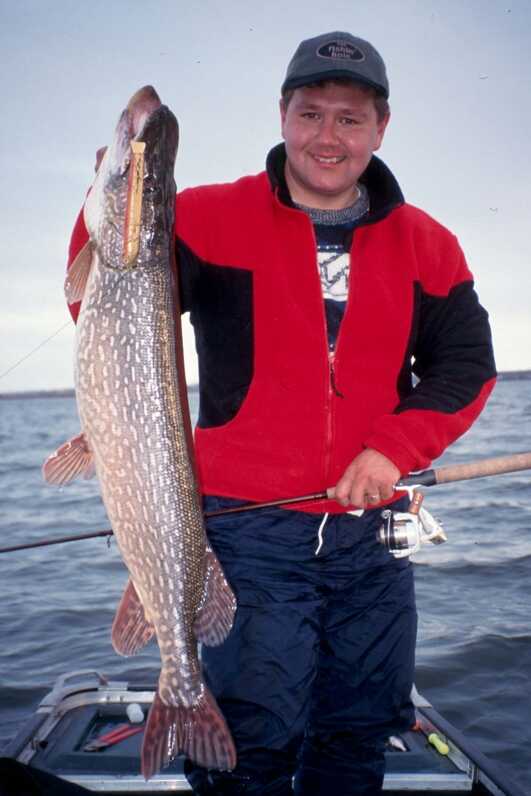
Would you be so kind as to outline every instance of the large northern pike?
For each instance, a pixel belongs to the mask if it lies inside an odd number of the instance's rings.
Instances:
[[[158,687],[147,721],[142,750],[142,772],[147,780],[180,752],[204,766],[231,770],[236,761],[234,745],[224,719],[203,680],[198,655],[198,642],[217,645],[229,634],[236,602],[206,537],[196,479],[184,372],[179,318],[175,316],[175,281],[172,275],[175,186],[173,172],[178,139],[177,120],[149,86],[136,93],[120,117],[113,143],[104,155],[85,205],[84,216],[90,239],[70,269],[65,286],[68,302],[83,299],[77,326],[75,374],[76,397],[83,433],[61,447],[44,465],[44,476],[49,482],[63,484],[78,475],[88,476],[94,464],[99,479],[103,501],[130,577],[113,623],[112,642],[119,654],[133,654],[156,634],[162,663]],[[143,163],[132,152],[135,142],[144,142]],[[136,200],[137,220],[132,210]]]

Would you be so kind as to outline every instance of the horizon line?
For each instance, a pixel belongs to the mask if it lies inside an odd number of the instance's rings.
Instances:
[[[28,390],[16,390],[4,392],[0,392],[0,400],[5,399],[25,398],[66,397],[75,397],[75,390],[72,386],[67,388],[56,388]],[[512,370],[498,371],[497,376],[498,380],[514,380],[531,378],[531,369],[522,369],[518,370]],[[193,392],[199,392],[199,383],[187,384],[187,390]]]

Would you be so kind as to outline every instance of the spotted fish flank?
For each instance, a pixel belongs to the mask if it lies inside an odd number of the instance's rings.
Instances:
[[[147,780],[180,752],[204,766],[230,770],[236,763],[234,745],[224,720],[202,677],[197,643],[220,644],[231,629],[236,602],[206,537],[194,467],[193,448],[175,292],[173,234],[175,187],[173,169],[178,137],[177,121],[150,86],[135,94],[120,118],[112,146],[106,151],[85,205],[84,216],[90,239],[70,269],[65,288],[69,302],[83,299],[77,327],[75,382],[82,434],[48,459],[43,468],[45,478],[52,483],[67,483],[78,474],[88,477],[94,462],[101,489],[102,497],[130,577],[111,629],[113,644],[120,654],[134,654],[156,634],[162,661],[158,690],[148,717],[142,749],[142,771]],[[128,186],[132,140],[144,142],[143,173],[136,175],[141,192],[141,216],[134,247],[124,245],[124,222],[129,212]],[[127,230],[136,230],[128,218]]]

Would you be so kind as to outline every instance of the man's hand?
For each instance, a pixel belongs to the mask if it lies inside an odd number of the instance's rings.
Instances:
[[[353,505],[364,508],[370,507],[392,497],[394,492],[394,484],[399,480],[401,473],[392,461],[376,450],[368,448],[356,457],[347,468],[335,487],[333,497],[343,506]]]

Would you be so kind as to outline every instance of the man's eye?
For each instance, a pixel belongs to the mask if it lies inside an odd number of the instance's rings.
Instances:
[[[304,112],[301,117],[312,120],[320,118],[316,112]]]
[[[343,117],[340,119],[340,123],[346,126],[352,126],[359,125],[360,121],[358,119],[351,117]]]

